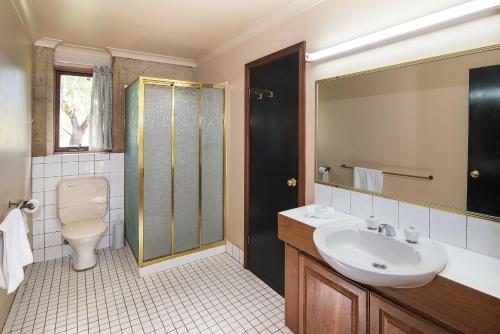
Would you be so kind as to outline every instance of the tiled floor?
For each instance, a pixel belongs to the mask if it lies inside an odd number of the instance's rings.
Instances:
[[[226,253],[218,255],[143,278],[139,277],[132,258],[126,249],[118,250],[105,249],[99,251],[99,264],[90,271],[77,273],[70,268],[71,261],[69,257],[31,265],[27,268],[25,282],[20,288],[3,333],[211,333],[291,333],[284,325],[284,299],[276,293]]]

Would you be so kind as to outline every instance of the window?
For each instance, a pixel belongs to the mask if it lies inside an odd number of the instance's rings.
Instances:
[[[56,92],[55,115],[54,119],[55,123],[55,152],[88,151],[89,141],[89,119],[91,102],[92,82],[92,72],[83,70],[78,72],[60,70],[56,70]]]

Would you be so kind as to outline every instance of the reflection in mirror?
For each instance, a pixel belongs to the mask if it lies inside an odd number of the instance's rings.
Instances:
[[[317,81],[316,181],[344,186],[409,200],[420,201],[440,206],[495,216],[500,215],[500,130],[500,47],[496,46],[366,72]]]

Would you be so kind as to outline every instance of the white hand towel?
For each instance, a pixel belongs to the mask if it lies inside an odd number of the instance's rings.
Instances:
[[[19,208],[10,211],[5,219],[0,225],[0,231],[2,232],[3,240],[2,271],[8,294],[15,291],[24,278],[24,266],[33,262],[33,255],[28,240],[25,222],[22,214]]]
[[[360,167],[354,167],[354,182],[353,187],[357,189],[363,190],[367,190],[367,169]]]
[[[334,208],[325,206],[313,205],[308,205],[306,211],[306,216],[312,218],[327,219],[331,219],[335,218],[335,212]]]
[[[0,267],[0,289],[6,289],[6,284],[3,273],[1,266]],[[4,238],[0,237],[0,260],[3,259],[3,239]]]
[[[368,169],[360,167],[354,167],[354,188],[366,191],[381,193],[383,190],[383,172],[379,170]]]
[[[371,192],[382,193],[383,189],[383,172],[379,170],[366,169],[366,184],[367,188],[365,189]]]

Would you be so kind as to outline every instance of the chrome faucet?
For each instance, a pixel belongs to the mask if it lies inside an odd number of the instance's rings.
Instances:
[[[386,236],[392,237],[396,236],[396,233],[394,229],[391,225],[387,224],[380,224],[377,229],[378,233],[381,233]]]

